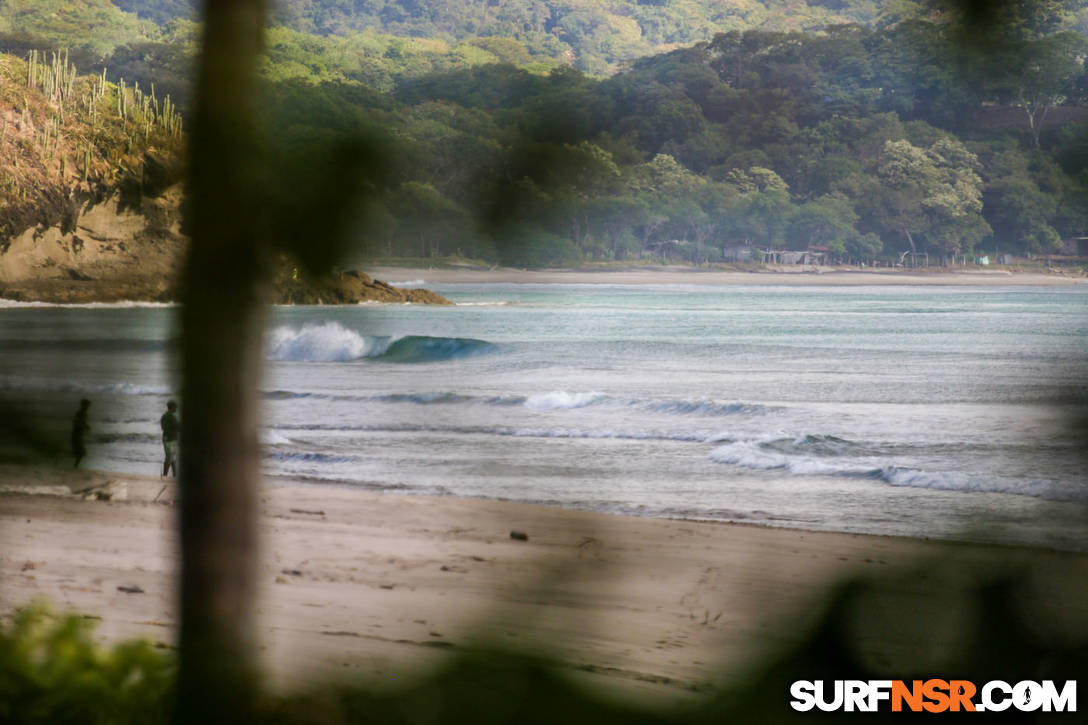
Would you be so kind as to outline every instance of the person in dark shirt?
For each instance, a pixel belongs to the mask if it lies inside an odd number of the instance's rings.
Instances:
[[[177,405],[175,401],[171,400],[167,404],[167,410],[162,416],[160,421],[164,451],[164,462],[161,476],[165,476],[169,473],[176,477],[176,466],[177,448],[180,429],[180,424],[176,415]]]
[[[80,402],[80,407],[74,416],[71,434],[71,443],[72,453],[75,459],[73,468],[77,468],[87,452],[85,442],[85,436],[90,430],[87,418],[91,401],[83,398]]]

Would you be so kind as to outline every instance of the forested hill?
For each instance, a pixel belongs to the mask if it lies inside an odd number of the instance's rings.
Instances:
[[[274,0],[271,4],[269,48],[271,75],[278,79],[303,78],[311,81],[354,80],[387,91],[403,78],[472,65],[507,63],[539,72],[566,65],[601,78],[622,70],[636,59],[707,41],[721,33],[750,30],[769,32],[814,31],[845,23],[881,30],[909,21],[942,22],[953,16],[955,4],[973,5],[963,0],[481,0]],[[106,66],[118,76],[147,83],[154,76],[159,88],[179,100],[187,94],[188,63],[195,50],[194,0],[0,0],[0,51],[23,55],[29,50],[68,50],[78,68],[93,71]],[[1025,2],[984,5],[1020,13],[1009,24],[1050,32],[1070,30],[1088,35],[1088,6],[1081,0],[1035,0]]]
[[[273,22],[294,30],[320,35],[346,36],[369,30],[406,38],[435,38],[456,43],[473,38],[477,47],[497,52],[505,62],[561,60],[595,75],[616,71],[622,62],[713,37],[715,33],[756,28],[768,30],[813,30],[840,23],[873,23],[881,14],[874,0],[492,0],[484,3],[470,0],[278,0],[273,3]],[[193,0],[113,0],[116,6],[161,23],[192,15]]]
[[[975,253],[1053,253],[1064,238],[1088,236],[1088,41],[1078,29],[1086,18],[1085,3],[1066,0],[1004,4],[1011,12],[987,27],[941,11],[942,0],[877,4],[874,25],[836,25],[819,31],[735,30],[629,63],[610,77],[595,76],[561,60],[538,63],[522,39],[497,36],[402,38],[376,31],[320,36],[279,25],[269,29],[262,73],[267,82],[262,108],[270,139],[290,139],[292,148],[316,158],[325,140],[366,129],[382,128],[389,172],[372,183],[366,221],[358,222],[357,252],[372,256],[432,256],[457,254],[522,266],[663,257],[715,262],[767,248],[809,250],[844,259],[895,261],[911,251],[938,259]],[[0,48],[11,53],[16,76],[32,48],[71,44],[78,67],[96,72],[108,106],[123,78],[160,90],[187,86],[196,26],[173,15],[187,7],[182,1],[125,7],[170,11],[144,20],[104,0],[5,0],[0,3]],[[317,0],[298,6],[317,19],[317,10],[350,7]],[[705,7],[670,1],[637,5],[642,10]],[[815,4],[783,3],[779,19]],[[78,160],[48,162],[70,176]],[[835,12],[861,5],[833,2]],[[429,3],[425,7],[449,10],[453,4]]]
[[[371,111],[396,130],[403,146],[401,178],[384,196],[389,221],[366,237],[370,253],[435,254],[462,252],[521,265],[555,264],[590,259],[634,259],[648,254],[699,261],[727,260],[739,250],[821,248],[835,258],[895,260],[910,250],[940,259],[974,252],[1044,253],[1056,251],[1062,238],[1088,235],[1088,108],[1055,105],[1081,102],[1088,91],[1085,38],[1075,33],[1022,36],[1014,54],[997,63],[983,64],[953,29],[910,22],[878,31],[851,25],[813,34],[752,31],[720,35],[707,43],[638,61],[630,70],[601,81],[568,69],[540,77],[511,67],[491,66],[429,76],[401,85],[394,103]],[[475,218],[493,222],[487,235],[478,234]],[[327,87],[316,95],[342,92]]]

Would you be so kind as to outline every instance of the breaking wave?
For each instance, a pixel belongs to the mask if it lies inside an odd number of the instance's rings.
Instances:
[[[768,442],[742,440],[728,443],[710,452],[709,458],[716,462],[754,470],[784,470],[792,474],[805,475],[865,475],[873,469],[862,467],[852,467],[814,457],[791,455],[787,452],[768,447]]]
[[[597,392],[575,393],[569,393],[565,391],[554,391],[545,393],[528,396],[523,403],[527,408],[544,411],[551,410],[580,408],[606,401],[609,397],[604,394]]]
[[[366,337],[335,322],[326,322],[321,324],[307,324],[299,328],[281,326],[271,332],[267,345],[267,356],[274,360],[316,362],[345,362],[384,353],[393,338]]]
[[[271,429],[262,429],[259,435],[260,444],[267,446],[282,445],[288,445],[292,443],[291,439]]]
[[[753,470],[780,470],[797,475],[818,475],[870,479],[893,486],[973,493],[998,493],[1026,496],[1055,501],[1088,502],[1088,486],[1081,483],[1017,478],[998,475],[985,475],[951,471],[932,471],[894,466],[874,467],[866,462],[879,453],[860,444],[832,436],[820,435],[808,435],[795,438],[765,436],[748,439],[739,436],[712,450],[707,456],[715,462]]]
[[[267,355],[271,360],[306,362],[347,362],[367,358],[398,362],[431,362],[471,356],[495,351],[497,345],[478,339],[419,336],[366,336],[332,321],[320,324],[305,324],[300,329],[282,325],[271,332],[266,347]]]
[[[385,360],[400,362],[429,362],[468,357],[493,352],[498,346],[483,340],[468,338],[455,338],[420,336],[409,336],[395,340],[379,357]]]
[[[896,486],[951,491],[997,493],[1026,496],[1055,501],[1088,503],[1088,486],[1078,482],[1019,479],[997,476],[986,476],[972,475],[960,472],[929,472],[916,469],[902,468],[891,466],[872,471],[870,476],[891,485]]]

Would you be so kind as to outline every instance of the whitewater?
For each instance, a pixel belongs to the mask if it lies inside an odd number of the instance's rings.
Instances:
[[[1088,416],[1088,288],[1080,287],[831,287],[547,285],[433,285],[458,306],[275,307],[264,345],[262,456],[269,479],[423,494],[496,498],[644,516],[673,517],[852,532],[1010,542],[1085,550],[1088,501],[1083,422]],[[176,396],[173,308],[141,305],[65,307],[0,305],[0,396],[35,412],[62,432],[82,396],[92,397],[91,467],[152,474],[161,459],[156,422],[168,398]]]

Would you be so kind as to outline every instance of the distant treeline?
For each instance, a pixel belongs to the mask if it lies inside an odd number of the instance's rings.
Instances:
[[[326,131],[343,120],[327,109],[349,110],[395,131],[396,170],[364,239],[369,253],[400,255],[464,254],[528,266],[592,259],[628,259],[646,254],[715,262],[741,248],[826,248],[830,256],[858,260],[896,257],[909,250],[945,258],[978,250],[1018,253],[1052,253],[1063,238],[1088,234],[1088,123],[1045,124],[1057,105],[1068,117],[1086,96],[1085,39],[1078,34],[1027,31],[971,46],[951,27],[912,21],[879,31],[846,25],[815,34],[752,31],[719,35],[710,42],[639,61],[628,71],[602,81],[564,67],[542,77],[506,64],[427,75],[400,85],[393,94],[365,93],[344,84],[279,84],[274,93],[275,117],[291,118],[291,133]]]
[[[850,260],[899,259],[904,252],[928,253],[931,260],[978,252],[1045,253],[1059,249],[1060,239],[1088,235],[1088,82],[1084,8],[1068,0],[1001,4],[999,15],[965,16],[942,0],[885,4],[838,2],[821,5],[874,21],[874,27],[846,23],[815,32],[731,31],[677,50],[631,62],[626,70],[607,78],[590,75],[519,40],[527,31],[510,30],[511,37],[468,35],[502,30],[493,14],[534,5],[440,3],[418,6],[400,26],[391,21],[407,2],[345,4],[316,0],[279,4],[282,25],[269,30],[264,73],[269,85],[264,108],[271,138],[287,140],[300,156],[337,135],[384,128],[389,173],[375,180],[358,232],[360,252],[386,256],[462,255],[525,266],[657,256],[703,262],[729,259],[747,250],[819,248],[825,255]],[[0,48],[16,50],[76,39],[76,26],[104,26],[71,52],[76,65],[185,97],[198,27],[185,18],[187,0],[164,5],[118,0],[117,6],[148,16],[142,20],[102,0],[35,0],[33,12],[17,13],[30,0],[10,0],[0,11]],[[434,25],[436,37],[399,38],[352,25],[379,6],[383,30]],[[593,3],[601,12],[626,6],[641,23],[654,7],[680,13],[679,2],[627,3]],[[590,6],[549,3],[554,16],[541,27],[558,39],[557,21]],[[770,12],[774,4],[743,3]]]
[[[307,34],[323,36],[350,36],[362,33],[375,33],[413,39],[434,39],[456,46],[474,46],[498,56],[499,61],[523,65],[535,62],[572,64],[591,75],[615,73],[625,61],[712,38],[716,33],[757,28],[776,30],[814,30],[836,23],[894,21],[904,12],[921,11],[924,3],[905,2],[885,11],[874,0],[812,0],[803,3],[784,0],[491,0],[484,2],[461,0],[278,0],[272,3],[272,21],[277,25]],[[113,0],[116,6],[164,25],[178,18],[191,19],[196,0]]]

